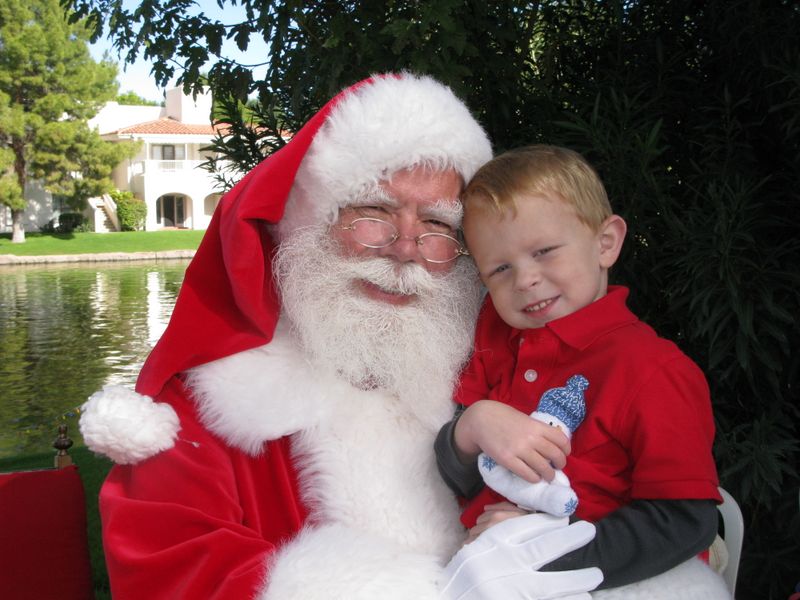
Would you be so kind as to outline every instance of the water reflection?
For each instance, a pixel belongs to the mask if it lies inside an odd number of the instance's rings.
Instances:
[[[188,261],[174,261],[23,266],[0,268],[0,457],[29,452],[48,452],[58,421],[66,419],[73,438],[79,443],[76,410],[90,394],[108,384],[133,385],[142,363],[166,326]]]

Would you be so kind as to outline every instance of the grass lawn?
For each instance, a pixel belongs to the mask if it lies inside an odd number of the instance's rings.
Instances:
[[[93,454],[86,447],[73,447],[69,452],[78,468],[84,487],[87,509],[88,537],[95,595],[95,600],[110,600],[109,583],[102,549],[100,520],[98,510],[98,495],[100,486],[111,467],[111,461]],[[0,459],[0,472],[52,468],[55,451],[47,453]],[[57,503],[54,498],[54,511]]]
[[[176,250],[193,250],[197,248],[205,230],[168,230],[147,232],[85,233],[59,234],[26,233],[26,241],[21,244],[11,243],[11,234],[0,234],[0,253],[21,256],[34,256],[123,252],[150,252]]]

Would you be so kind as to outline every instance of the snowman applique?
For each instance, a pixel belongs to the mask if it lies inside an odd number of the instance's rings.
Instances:
[[[524,510],[544,512],[559,517],[568,516],[574,513],[578,505],[577,495],[571,487],[567,476],[560,470],[556,470],[555,477],[551,482],[541,481],[537,483],[530,483],[497,463],[488,455],[481,453],[478,458],[478,468],[486,484],[491,488]],[[543,394],[536,409],[530,417],[559,428],[569,438],[583,420],[586,414],[584,391],[590,384],[583,375],[577,374],[570,377],[564,387],[551,388]]]

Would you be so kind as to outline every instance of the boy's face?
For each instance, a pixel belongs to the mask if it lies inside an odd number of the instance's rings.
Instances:
[[[509,325],[518,329],[538,328],[553,320],[569,315],[605,295],[607,290],[607,272],[618,256],[625,230],[624,220],[615,215],[606,220],[596,233],[579,220],[572,206],[553,195],[536,194],[518,199],[516,216],[509,213],[502,216],[466,214],[464,224],[464,232],[468,248],[477,265],[482,279],[500,316]]]

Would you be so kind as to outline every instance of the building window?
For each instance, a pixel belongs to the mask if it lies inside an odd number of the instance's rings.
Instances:
[[[156,220],[157,224],[163,227],[184,227],[185,214],[184,205],[184,197],[176,195],[166,195],[159,197],[156,203]]]
[[[60,195],[53,194],[52,199],[52,208],[54,213],[71,212],[67,197]]]
[[[162,144],[164,145],[152,145],[152,158],[155,160],[185,160],[185,147],[181,145]]]

